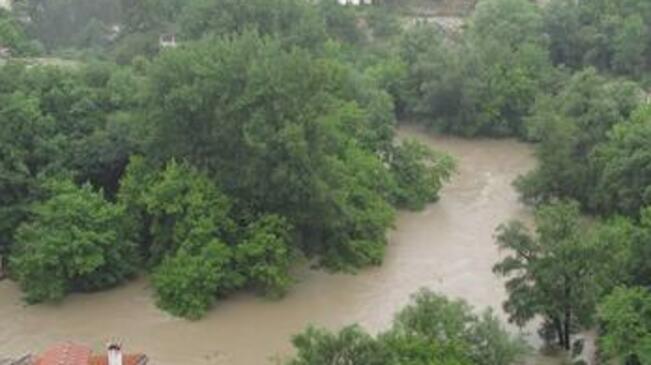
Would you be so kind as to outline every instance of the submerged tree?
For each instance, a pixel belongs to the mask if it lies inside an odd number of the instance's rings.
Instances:
[[[190,319],[197,319],[204,315],[217,298],[240,286],[243,278],[233,270],[232,255],[232,249],[223,243],[214,240],[199,247],[183,247],[173,255],[166,257],[163,261],[154,271],[152,281],[156,294],[158,306],[174,315]]]
[[[185,160],[205,172],[224,193],[233,199],[235,213],[247,216],[267,213],[282,216],[296,229],[299,246],[309,254],[323,255],[323,263],[332,268],[349,269],[381,262],[386,241],[385,232],[392,222],[394,212],[390,202],[395,189],[394,177],[383,159],[390,149],[393,133],[377,133],[391,123],[392,118],[381,118],[377,114],[390,113],[390,107],[375,108],[373,103],[367,108],[357,100],[357,90],[349,68],[335,60],[320,58],[300,49],[285,50],[281,41],[248,32],[237,38],[224,38],[192,44],[163,54],[154,64],[151,71],[150,109],[151,125],[155,137],[148,154],[156,161],[166,161],[171,158]],[[417,177],[427,191],[415,198],[432,200],[449,168],[446,164],[434,165],[437,179],[430,168],[420,168]],[[421,154],[404,158],[424,160],[428,157]]]
[[[600,271],[607,262],[609,253],[584,234],[579,219],[579,211],[576,203],[553,203],[537,209],[535,217],[536,234],[532,235],[522,222],[514,221],[499,227],[497,231],[497,242],[501,249],[507,249],[510,255],[494,266],[494,272],[508,278],[506,286],[509,296],[503,307],[510,316],[510,320],[521,326],[538,316],[542,316],[544,321],[541,333],[547,340],[555,339],[562,348],[569,350],[572,344],[571,337],[577,329],[592,324],[595,307],[601,293],[600,280]]]
[[[132,232],[128,229],[127,216],[124,207],[106,201],[101,192],[97,192],[88,184],[78,187],[68,180],[51,182],[52,197],[44,202],[36,205],[33,210],[33,218],[19,227],[16,234],[16,243],[10,263],[12,273],[20,284],[29,302],[37,302],[62,299],[65,295],[73,291],[88,291],[102,289],[116,285],[124,281],[136,272],[139,258],[133,239]]]
[[[289,269],[295,258],[294,249],[291,245],[291,228],[285,220],[278,216],[268,215],[255,221],[246,227],[243,235],[244,240],[237,245],[235,249],[234,259],[238,270],[251,286],[261,290],[267,295],[273,297],[282,296],[287,290],[292,281],[289,273]]]
[[[414,140],[408,140],[399,145],[394,147],[391,157],[390,167],[396,182],[394,197],[396,204],[400,207],[406,207],[412,209],[422,209],[426,203],[436,201],[443,182],[448,180],[454,169],[454,160],[446,155],[439,155],[425,146]]]
[[[462,301],[453,301],[424,289],[412,296],[411,302],[397,314],[390,329],[374,338],[357,326],[347,327],[336,333],[310,327],[304,332],[294,337],[293,343],[299,352],[289,365],[339,364],[364,365],[369,364],[386,365],[403,364],[426,365],[432,364],[459,365],[507,365],[514,364],[521,360],[528,350],[524,342],[509,335],[490,310],[479,316],[475,315],[469,305]]]

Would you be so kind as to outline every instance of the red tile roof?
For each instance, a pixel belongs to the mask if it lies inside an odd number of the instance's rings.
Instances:
[[[91,350],[87,347],[70,343],[65,343],[52,347],[40,356],[38,358],[35,365],[88,365],[91,353]]]
[[[34,365],[108,365],[108,358],[106,354],[102,355],[97,355],[91,356],[91,351],[88,347],[71,343],[65,343],[53,347],[49,349],[37,358]],[[123,365],[145,365],[147,362],[147,357],[142,354],[123,354]]]

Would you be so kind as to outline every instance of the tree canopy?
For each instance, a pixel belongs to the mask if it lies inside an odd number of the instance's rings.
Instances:
[[[570,350],[572,344],[571,336],[579,328],[592,326],[594,312],[601,293],[608,291],[604,278],[610,277],[612,254],[620,250],[615,241],[607,242],[592,239],[581,234],[582,230],[577,203],[553,203],[537,209],[535,217],[536,234],[532,235],[523,223],[516,221],[500,226],[497,231],[497,242],[501,249],[508,249],[507,257],[494,266],[494,272],[507,278],[506,287],[510,298],[504,303],[504,309],[510,316],[511,321],[521,326],[538,316],[542,316],[544,323],[540,333],[548,340],[556,340],[561,347]]]
[[[70,293],[108,289],[138,274],[149,275],[157,306],[173,315],[198,320],[217,300],[244,289],[277,299],[292,289],[292,267],[303,261],[322,269],[354,272],[366,266],[381,264],[397,209],[422,209],[438,199],[456,164],[451,157],[395,133],[401,121],[417,122],[442,132],[471,137],[514,137],[534,143],[538,165],[514,183],[524,202],[535,206],[535,223],[511,222],[498,227],[496,240],[506,254],[493,270],[505,278],[508,297],[504,307],[512,322],[520,325],[542,317],[541,336],[568,350],[577,331],[597,325],[604,359],[628,365],[649,363],[648,287],[651,283],[651,175],[649,87],[651,83],[651,3],[647,0],[549,0],[542,5],[530,0],[472,0],[473,12],[450,27],[443,18],[413,12],[415,2],[384,1],[371,7],[341,6],[334,0],[71,0],[61,1],[27,0],[15,3],[12,11],[0,10],[0,47],[11,49],[11,57],[0,62],[0,260],[9,261],[9,277],[17,281],[29,302],[60,300]],[[296,355],[289,364],[385,364],[508,365],[521,359],[522,344],[510,336],[491,311],[478,314],[465,302],[453,301],[425,290],[415,295],[386,331],[373,336],[356,325],[334,332],[311,327],[295,338]],[[75,59],[69,66],[48,67],[34,55]],[[175,46],[160,40],[173,35]]]
[[[395,96],[399,89],[392,76],[401,71],[374,54],[359,64],[350,53],[365,43],[366,35],[342,30],[359,30],[356,10],[325,2],[317,5],[295,0],[247,3],[222,0],[119,2],[119,14],[96,15],[95,5],[79,0],[59,4],[21,3],[9,17],[14,26],[26,22],[25,34],[41,38],[51,52],[70,46],[96,51],[103,59],[67,67],[32,66],[15,59],[0,67],[1,191],[0,255],[10,257],[10,269],[34,301],[58,299],[73,291],[100,289],[123,281],[139,270],[150,271],[158,305],[172,314],[195,319],[205,313],[215,300],[243,287],[275,298],[283,295],[294,281],[289,272],[299,256],[308,256],[327,269],[352,271],[381,262],[396,208],[420,209],[435,199],[454,168],[451,158],[413,141],[395,141]],[[34,212],[53,198],[49,186],[63,183],[100,194],[103,203],[120,211],[122,230],[129,233],[130,260],[125,260],[122,277],[99,264],[92,275],[114,277],[113,281],[80,285],[83,279],[71,274],[59,275],[56,293],[30,294],[28,284],[38,274],[39,252],[28,248],[23,227],[37,227],[41,232],[62,230]],[[55,35],[40,34],[48,22],[58,22],[64,14],[98,16],[87,24],[79,18]],[[108,42],[99,46],[89,34],[80,45],[65,35],[91,25],[106,29],[94,34]],[[151,38],[162,32],[178,32],[181,47],[162,51]],[[87,260],[83,253],[73,252],[69,259],[75,263]],[[88,244],[101,252],[103,241]],[[88,224],[87,229],[95,233],[101,229]],[[72,14],[68,7],[81,4]],[[89,221],[101,219],[88,214]]]
[[[490,310],[478,316],[466,302],[454,301],[425,289],[423,289],[412,296],[410,304],[397,313],[390,329],[374,337],[368,334],[358,326],[348,326],[335,333],[326,330],[310,327],[292,339],[298,353],[287,365],[323,365],[337,363],[356,364],[409,364],[428,365],[433,364],[504,365],[518,363],[529,350],[520,339],[511,337]]]
[[[132,234],[126,223],[127,216],[123,206],[106,201],[102,193],[96,191],[88,184],[78,187],[71,181],[62,181],[56,180],[49,185],[51,198],[34,206],[32,211],[33,217],[29,222],[21,224],[16,233],[16,242],[10,263],[12,272],[23,289],[28,302],[61,299],[70,292],[76,290],[85,291],[103,289],[123,282],[135,273],[138,262],[138,257]]]
[[[616,289],[608,296],[604,300],[599,309],[599,315],[605,334],[601,339],[601,347],[609,358],[624,364],[639,365],[651,362],[651,294],[646,288],[625,288],[621,287]]]
[[[595,195],[604,193],[595,191],[602,172],[595,156],[603,143],[607,140],[610,130],[616,125],[629,119],[640,102],[640,90],[634,83],[622,80],[610,80],[598,74],[594,68],[575,73],[556,94],[542,96],[538,99],[527,122],[530,138],[540,141],[536,152],[540,163],[537,168],[517,181],[516,185],[527,202],[543,202],[553,198],[568,198],[578,200],[588,210],[597,209],[601,198]]]

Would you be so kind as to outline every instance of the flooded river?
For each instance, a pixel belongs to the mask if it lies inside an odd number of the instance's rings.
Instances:
[[[407,302],[410,294],[424,286],[454,297],[462,297],[477,308],[494,307],[499,311],[505,296],[502,282],[492,274],[491,267],[500,257],[493,238],[494,230],[500,223],[513,218],[529,219],[530,213],[519,202],[510,182],[518,175],[532,168],[534,163],[530,147],[512,140],[466,140],[450,137],[432,137],[413,128],[402,128],[401,135],[416,138],[458,158],[458,172],[444,190],[440,201],[421,212],[399,213],[384,263],[381,267],[364,270],[356,275],[330,274],[307,270],[298,273],[299,280],[286,297],[278,301],[270,301],[242,293],[221,302],[201,321],[189,322],[173,318],[155,308],[148,283],[143,279],[117,289],[96,294],[71,296],[59,305],[23,306],[15,284],[6,281],[0,284],[0,355],[8,356],[41,350],[54,342],[72,340],[91,345],[99,350],[109,337],[121,338],[129,349],[146,352],[156,365],[250,365],[267,364],[271,358],[283,356],[291,351],[290,336],[310,324],[336,328],[356,321],[374,332],[385,328],[396,311]],[[537,359],[536,364],[545,363],[549,360]]]

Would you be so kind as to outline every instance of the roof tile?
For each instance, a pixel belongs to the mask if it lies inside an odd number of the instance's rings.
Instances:
[[[88,365],[91,353],[91,350],[87,347],[70,343],[65,343],[53,347],[48,350],[38,358],[35,365]]]

